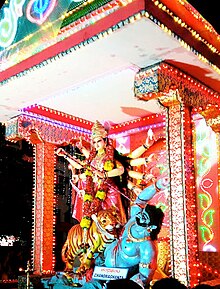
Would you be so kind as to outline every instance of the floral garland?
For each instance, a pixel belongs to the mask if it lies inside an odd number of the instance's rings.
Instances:
[[[98,179],[96,184],[98,189],[96,190],[94,186],[95,184],[93,177],[93,175],[91,165],[92,162],[95,158],[97,154],[96,150],[92,149],[89,156],[87,163],[86,178],[86,186],[84,198],[83,211],[84,215],[82,219],[80,224],[82,228],[89,228],[91,221],[91,215],[95,213],[101,209],[101,205],[104,200],[105,200],[108,188],[108,186],[105,181],[101,180],[98,183]],[[106,173],[114,168],[114,147],[111,145],[107,145],[105,150],[105,154],[102,160],[103,168]]]

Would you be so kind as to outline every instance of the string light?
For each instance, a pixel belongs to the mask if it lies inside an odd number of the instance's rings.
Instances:
[[[173,14],[173,12],[164,5],[158,1],[156,0],[151,0],[153,1],[155,6],[167,13],[172,19],[182,27],[183,27],[189,31],[191,31],[190,32],[194,38],[204,43],[211,51],[213,53],[220,55],[220,53],[214,45],[210,43],[205,39],[196,31],[191,27],[186,24],[180,17]],[[195,18],[196,21],[203,25],[203,29],[207,30],[209,36],[211,33],[214,37],[213,38],[214,39],[218,40],[215,42],[220,42],[220,38],[219,36],[212,26],[206,21],[204,19],[198,12],[185,1],[181,1],[183,2],[181,3],[190,15]],[[212,38],[212,37],[209,37],[209,41],[212,41]]]
[[[142,69],[137,73],[135,77],[134,88],[135,96],[141,99],[148,100],[162,96],[169,95],[170,90],[173,94],[177,88],[181,95],[188,99],[188,101],[193,101],[193,107],[199,107],[206,102],[205,100],[212,105],[220,105],[220,98],[218,93],[209,88],[202,84],[197,80],[171,65],[164,62],[154,65],[151,67]],[[191,95],[195,96],[192,99]],[[185,89],[187,86],[188,90]],[[173,102],[173,99],[170,100]]]
[[[36,69],[48,64],[55,59],[70,53],[76,49],[88,44],[98,39],[105,37],[110,34],[114,31],[118,29],[127,24],[132,23],[144,17],[150,18],[153,22],[160,26],[164,31],[170,35],[172,35],[179,40],[182,46],[188,50],[191,50],[200,60],[209,65],[218,73],[220,74],[220,69],[215,65],[210,62],[206,58],[191,47],[185,42],[177,35],[176,35],[162,23],[161,23],[155,18],[146,11],[142,11],[138,13],[131,16],[125,21],[121,21],[116,25],[96,35],[63,52],[47,60],[46,60],[35,66]],[[58,42],[63,40],[76,32],[75,30],[79,31],[93,24],[97,21],[95,18],[98,14],[100,19],[105,17],[110,14],[114,12],[121,7],[123,3],[118,0],[112,4],[112,2],[105,5],[80,18],[80,19],[64,27],[60,31],[60,33],[56,39],[49,40],[44,42],[42,48],[38,48],[38,52]],[[204,42],[209,48],[213,53],[220,55],[220,52],[217,51],[217,48],[210,44],[189,27],[179,18],[172,13],[165,5],[163,5],[157,1],[154,1],[154,4],[160,9],[167,13],[180,25],[191,31],[192,35],[197,39]],[[32,67],[10,78],[20,77],[24,75],[30,71],[34,68]],[[68,18],[73,14],[72,10],[62,17],[63,19]],[[205,28],[209,27],[209,34],[214,32],[210,27],[206,25]],[[26,59],[28,51],[23,51],[26,52],[23,54]],[[25,58],[19,60],[19,57],[16,57],[16,61],[21,61]],[[126,5],[131,2],[127,0]],[[87,1],[82,4],[87,5]],[[29,46],[28,50],[32,50]],[[12,63],[9,64],[12,66]],[[10,79],[7,79],[6,82]]]

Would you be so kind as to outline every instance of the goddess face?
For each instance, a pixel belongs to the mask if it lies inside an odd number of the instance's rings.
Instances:
[[[92,143],[96,151],[100,151],[105,149],[105,140],[101,137],[95,137],[97,138],[93,138]]]

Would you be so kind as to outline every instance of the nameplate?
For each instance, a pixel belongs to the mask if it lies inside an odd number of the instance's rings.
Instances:
[[[128,269],[126,268],[113,268],[105,267],[95,266],[93,274],[93,279],[104,280],[111,280],[120,279],[124,279],[127,277]]]

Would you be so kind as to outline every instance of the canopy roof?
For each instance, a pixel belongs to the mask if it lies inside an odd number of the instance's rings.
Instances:
[[[216,92],[220,94],[220,37],[209,23],[186,1],[170,0],[157,1],[153,0],[144,1],[140,0],[94,1],[70,4],[69,9],[63,6],[60,12],[62,21],[54,26],[53,35],[43,34],[46,29],[45,23],[51,28],[54,22],[50,22],[38,24],[38,40],[34,42],[28,42],[28,36],[2,49],[0,81],[0,121],[4,122],[17,115],[24,108],[38,104],[94,122],[96,119],[108,121],[117,124],[128,121],[154,113],[160,113],[161,109],[156,100],[144,101],[137,100],[134,96],[134,76],[142,68],[151,66],[161,62],[166,62],[176,67]],[[22,29],[21,23],[16,30]],[[27,16],[29,7],[25,7]],[[3,13],[1,23],[4,19]]]

